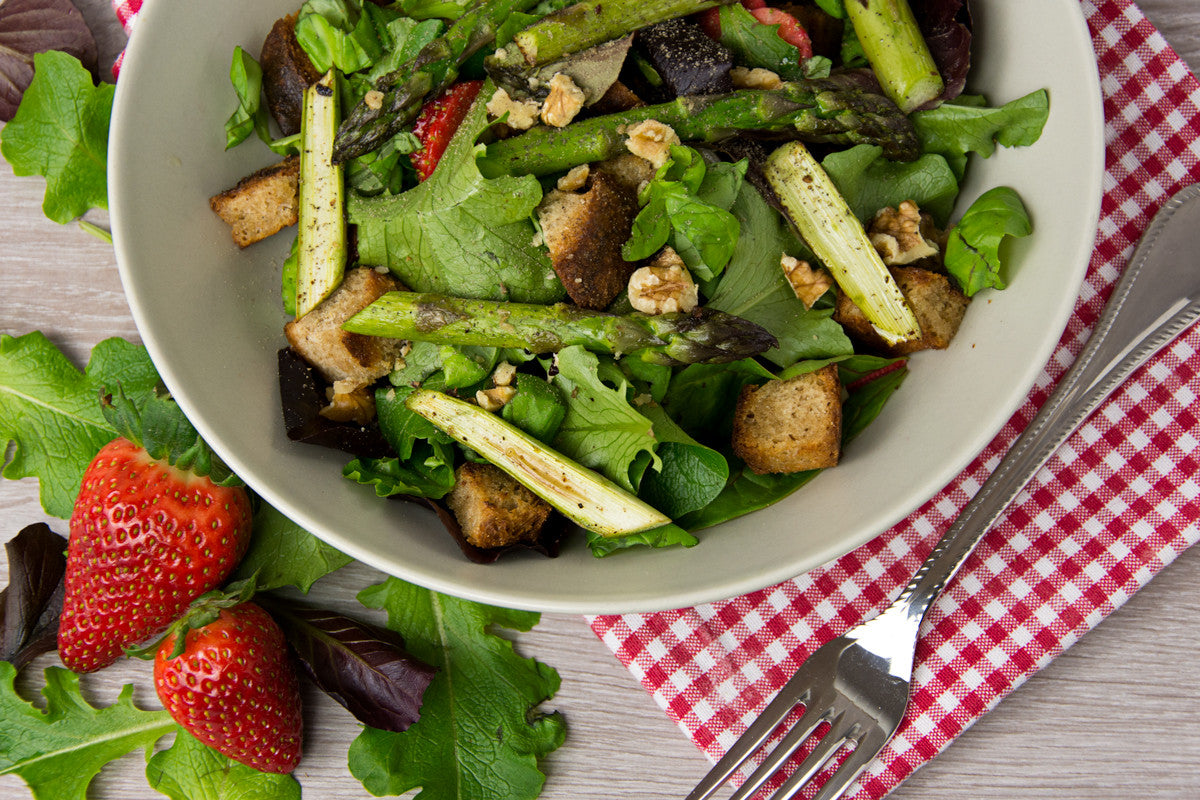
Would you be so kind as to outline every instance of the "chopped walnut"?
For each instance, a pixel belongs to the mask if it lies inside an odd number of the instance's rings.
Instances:
[[[690,312],[698,305],[698,289],[680,258],[669,247],[670,253],[657,258],[653,264],[637,269],[630,278],[628,285],[628,297],[635,310],[652,315],[676,312]]]
[[[586,163],[575,167],[557,181],[556,188],[563,192],[576,192],[584,187],[590,174],[590,168]]]
[[[493,413],[498,412],[516,395],[516,389],[511,386],[498,386],[494,388],[476,391],[476,402],[483,409]]]
[[[824,269],[813,269],[809,263],[784,254],[781,258],[781,267],[797,298],[803,302],[806,308],[811,309],[814,303],[832,287],[833,280],[830,274]]]
[[[922,215],[916,203],[906,200],[900,204],[898,209],[887,207],[877,213],[868,231],[870,240],[887,266],[907,265],[924,258],[937,255],[939,251],[937,244],[926,239],[921,232]]]
[[[541,107],[539,103],[532,100],[518,101],[509,96],[506,90],[498,87],[486,107],[489,114],[494,118],[500,118],[507,114],[505,124],[510,128],[516,130],[526,130],[536,124]]]
[[[506,361],[502,361],[495,369],[492,376],[492,379],[495,386],[507,386],[511,385],[516,375],[517,369],[514,365]]]
[[[752,69],[740,66],[734,66],[730,72],[730,78],[735,88],[744,89],[769,90],[778,89],[784,84],[779,75],[771,70],[756,67]]]
[[[375,418],[376,411],[373,393],[368,386],[356,385],[351,381],[340,380],[334,382],[333,387],[326,392],[331,403],[319,411],[320,415],[335,422],[355,422],[361,424],[367,424]]]
[[[549,82],[550,91],[544,102],[541,114],[541,120],[548,125],[561,128],[569,124],[584,106],[586,95],[575,83],[570,76],[563,73],[556,73]]]
[[[373,110],[381,110],[385,94],[379,90],[371,89],[363,96],[363,101],[367,107]]]
[[[660,168],[670,156],[670,146],[681,144],[680,138],[671,127],[651,118],[626,129],[626,146],[629,151],[650,161],[656,169]]]

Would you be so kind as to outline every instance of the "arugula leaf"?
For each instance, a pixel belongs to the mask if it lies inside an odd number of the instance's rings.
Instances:
[[[149,397],[159,379],[144,349],[119,339],[108,339],[95,347],[86,373],[79,372],[43,334],[35,332],[16,338],[0,333],[0,442],[16,444],[0,475],[12,479],[38,477],[42,508],[53,517],[69,518],[85,469],[97,452],[118,434],[102,414],[98,400],[100,388],[120,383],[126,396],[137,401]]]
[[[946,270],[953,276],[968,297],[985,288],[1003,289],[1006,285],[1000,247],[1006,237],[1023,237],[1032,233],[1032,223],[1018,194],[1010,187],[996,187],[981,195],[967,210],[957,225],[951,230],[945,253]]]
[[[567,412],[554,443],[556,448],[570,458],[601,473],[624,488],[635,493],[646,466],[653,462],[656,469],[662,465],[655,453],[656,442],[651,421],[632,408],[627,399],[628,380],[609,358],[603,359],[579,346],[572,346],[559,351],[554,362],[559,370],[552,380],[567,401]]]
[[[924,154],[916,161],[904,163],[891,161],[883,157],[881,147],[863,144],[844,151],[830,153],[821,163],[854,213],[864,224],[868,223],[880,209],[887,207],[897,208],[904,200],[913,200],[924,211],[928,211],[940,226],[946,226],[959,192],[958,180],[944,157],[936,154]]]
[[[230,759],[200,742],[182,729],[178,732],[171,748],[154,754],[147,763],[146,776],[150,786],[173,800],[301,800],[300,784],[290,775],[264,773]]]
[[[133,706],[133,685],[127,683],[112,706],[100,708],[92,706],[81,696],[78,676],[60,667],[47,667],[42,693],[46,700],[46,710],[41,710],[19,696],[14,685],[17,670],[8,662],[0,662],[0,733],[0,774],[15,774],[24,779],[38,800],[61,800],[65,798],[84,798],[89,783],[105,764],[140,747],[149,752],[160,737],[179,729],[166,711],[144,711]]]
[[[390,268],[411,290],[480,298],[546,303],[561,299],[564,293],[544,248],[534,247],[535,230],[530,216],[543,196],[539,182],[532,176],[484,179],[475,165],[475,157],[486,148],[474,141],[487,126],[486,103],[492,92],[490,81],[482,90],[430,178],[404,194],[366,198],[351,193],[348,204],[351,222],[358,225],[358,248],[361,262]]]
[[[709,294],[708,306],[755,322],[776,336],[780,346],[767,351],[764,356],[781,367],[801,359],[828,357],[852,352],[852,345],[840,325],[832,320],[832,309],[807,309],[796,297],[781,268],[780,259],[785,252],[798,253],[802,247],[782,217],[766,203],[756,189],[745,183],[732,210],[740,221],[741,232],[728,267],[717,285]]]
[[[740,3],[720,7],[720,42],[737,56],[737,63],[752,67],[759,67],[775,71],[784,81],[798,81],[806,78],[805,65],[801,62],[799,49],[794,45],[783,40],[778,33],[779,24],[770,25],[761,23]]]
[[[350,746],[348,759],[351,773],[374,795],[399,794],[420,787],[419,800],[531,800],[540,793],[544,780],[537,761],[561,745],[566,730],[559,714],[544,714],[536,708],[555,694],[561,681],[555,670],[534,660],[518,657],[510,641],[487,632],[492,626],[526,632],[540,619],[537,613],[509,610],[461,600],[391,578],[358,594],[365,607],[386,609],[390,627],[402,635],[410,653],[440,669],[424,694],[420,720],[403,733],[390,733],[367,727]]]
[[[293,585],[306,594],[316,580],[350,563],[352,559],[313,535],[292,521],[272,506],[264,502],[260,505],[253,519],[253,535],[247,552],[231,580],[247,578],[257,573],[256,585],[260,592]]]
[[[0,154],[9,162],[16,176],[43,175],[47,183],[43,206],[45,216],[63,225],[82,215],[91,208],[107,208],[106,170],[109,121],[115,88],[110,84],[94,85],[90,74],[76,58],[65,53],[51,51],[34,55],[35,75],[14,117],[0,132]]]
[[[1049,95],[1043,88],[996,108],[978,105],[973,98],[961,98],[933,109],[914,113],[911,117],[925,153],[936,153],[944,156],[960,180],[965,170],[967,153],[974,152],[988,158],[994,151],[997,143],[1007,147],[1028,146],[1034,144],[1040,136],[1049,115]]]

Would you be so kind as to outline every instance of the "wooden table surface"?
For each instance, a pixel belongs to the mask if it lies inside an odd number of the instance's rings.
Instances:
[[[1198,797],[1195,764],[1200,763],[1200,627],[1195,623],[1200,590],[1200,548],[1192,548],[1097,629],[1022,687],[892,795],[899,800],[1047,798],[1110,800]],[[546,760],[545,800],[677,800],[685,796],[709,764],[577,616],[545,614],[535,631],[518,636],[518,649],[559,669],[563,688],[549,705],[567,716],[568,742]],[[13,177],[6,163],[0,169],[0,331],[14,335],[42,329],[79,364],[83,364],[92,345],[108,336],[138,337],[121,289],[112,248],[72,225],[58,226],[41,216],[41,180]],[[345,750],[359,726],[333,702],[314,696],[308,710],[305,757],[296,774],[309,798],[353,799],[370,797],[345,769]],[[1200,68],[1200,4],[1195,0],[1141,0],[1142,9],[1195,70]],[[35,482],[0,481],[0,540],[10,538],[25,524],[47,520],[38,503]],[[144,763],[136,754],[106,768],[92,786],[92,798],[159,798],[144,782]],[[122,664],[85,680],[89,696],[108,703],[122,683],[137,682],[136,700],[145,707],[156,705],[147,663]],[[354,591],[382,577],[368,568],[355,564],[320,583],[315,591],[326,603],[352,610]],[[79,4],[100,37],[102,56],[110,62],[122,45],[122,35],[106,0],[81,0]],[[0,777],[0,799],[29,797],[28,790],[17,777]],[[27,675],[57,660],[45,655]],[[65,522],[52,521],[52,526],[65,535]]]

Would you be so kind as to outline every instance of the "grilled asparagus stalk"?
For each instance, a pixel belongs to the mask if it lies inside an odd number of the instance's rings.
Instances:
[[[907,0],[854,0],[845,4],[846,11],[867,57],[884,91],[905,113],[909,113],[940,96],[944,89],[944,83]]]
[[[354,333],[444,344],[524,348],[536,353],[554,352],[576,344],[596,352],[626,356],[659,364],[726,363],[758,354],[777,345],[775,337],[756,324],[723,312],[702,308],[689,313],[650,315],[635,313],[619,315],[587,310],[565,304],[543,305],[466,299],[423,293],[389,292],[343,324],[343,329]]]
[[[601,161],[625,152],[625,135],[619,131],[650,118],[672,127],[683,141],[715,142],[741,131],[773,132],[810,141],[849,145],[865,143],[881,146],[887,158],[912,161],[921,149],[912,124],[888,99],[833,80],[825,79],[788,83],[776,90],[741,90],[726,94],[681,97],[669,102],[575,122],[563,128],[543,127],[488,145],[487,153],[477,161],[485,177],[531,174],[540,175],[564,171],[583,163]]]

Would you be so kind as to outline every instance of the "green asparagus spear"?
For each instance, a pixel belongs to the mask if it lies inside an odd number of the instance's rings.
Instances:
[[[694,13],[732,0],[607,0],[603,3],[580,2],[548,15],[515,35],[512,45],[501,49],[486,59],[485,63],[489,72],[534,67],[552,62],[655,23]]]
[[[864,51],[884,91],[906,114],[941,96],[944,84],[907,0],[847,0],[845,8]]]
[[[342,329],[355,333],[445,344],[524,348],[536,353],[554,352],[572,345],[580,345],[592,351],[625,356],[669,366],[694,363],[726,363],[759,354],[778,344],[773,336],[756,324],[724,312],[699,308],[690,313],[647,314],[635,313],[619,315],[587,310],[565,304],[543,305],[466,299],[423,293],[389,292],[345,322]]]
[[[340,126],[335,146],[334,160],[340,163],[376,149],[398,132],[417,115],[426,96],[440,91],[454,82],[461,64],[483,47],[494,41],[496,30],[513,13],[522,12],[536,4],[539,0],[478,0],[448,28],[445,34],[424,47],[407,67],[382,76],[374,87],[385,94],[380,104],[368,104],[366,98],[357,105]]]
[[[477,163],[484,177],[527,174],[542,175],[563,171],[580,164],[605,160],[625,151],[625,128],[651,118],[672,127],[683,141],[715,142],[746,130],[785,134],[808,141],[849,145],[865,143],[881,146],[887,158],[910,161],[918,157],[920,146],[910,121],[887,99],[832,79],[819,80],[789,83],[776,90],[741,90],[726,94],[681,97],[669,102],[579,121],[563,128],[538,127],[518,136],[492,143]]]

